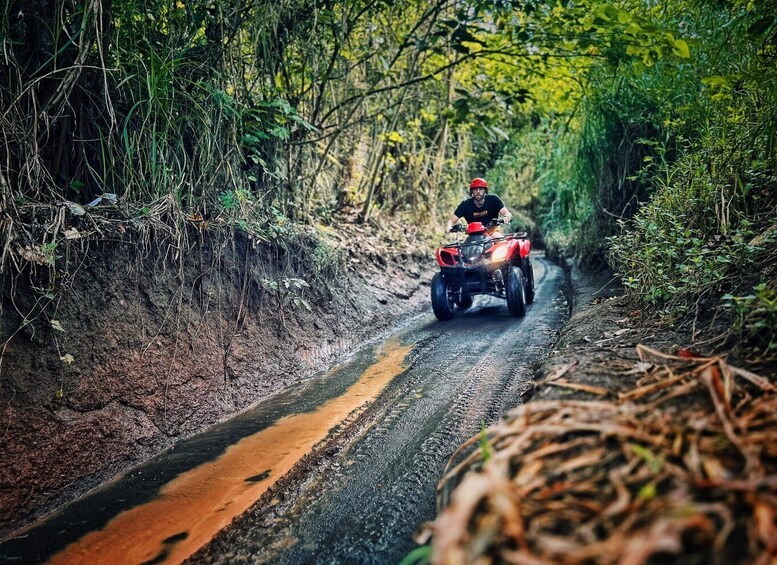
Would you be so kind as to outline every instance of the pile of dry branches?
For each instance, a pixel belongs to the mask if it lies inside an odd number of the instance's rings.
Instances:
[[[777,563],[777,387],[765,378],[727,364],[722,358],[689,358],[670,356],[638,345],[641,361],[623,379],[637,377],[634,388],[616,395],[617,401],[560,400],[531,402],[511,412],[508,417],[486,433],[473,438],[454,455],[438,490],[440,506],[447,506],[421,536],[433,535],[433,561],[441,563],[605,563],[634,564],[670,560],[682,563]]]

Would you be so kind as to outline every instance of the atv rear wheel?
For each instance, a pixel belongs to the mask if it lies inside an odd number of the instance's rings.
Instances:
[[[454,305],[451,296],[449,285],[443,277],[442,273],[438,273],[433,276],[431,287],[431,296],[433,311],[438,320],[443,321],[449,320],[453,317],[454,309]]]
[[[535,296],[535,287],[533,269],[530,259],[528,257],[523,260],[523,270],[525,285],[525,290],[526,304],[532,304]]]
[[[473,303],[473,298],[470,294],[462,297],[459,301],[455,302],[460,309],[465,310],[471,307]]]
[[[523,274],[521,268],[514,266],[508,270],[507,291],[507,303],[510,314],[515,317],[524,317],[526,310],[526,294]]]

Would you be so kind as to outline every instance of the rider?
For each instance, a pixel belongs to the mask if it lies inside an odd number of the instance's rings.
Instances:
[[[469,223],[476,221],[484,222],[484,225],[494,218],[501,218],[505,224],[512,221],[512,215],[498,196],[494,195],[488,194],[488,184],[486,180],[482,178],[474,178],[470,184],[470,195],[471,197],[461,202],[449,219],[447,223],[446,231],[450,231],[453,225],[457,223],[462,216]]]

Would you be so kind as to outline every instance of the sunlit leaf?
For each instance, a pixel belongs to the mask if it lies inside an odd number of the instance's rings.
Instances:
[[[690,50],[688,45],[683,39],[678,39],[673,42],[673,52],[678,56],[682,58],[686,59],[690,58]]]

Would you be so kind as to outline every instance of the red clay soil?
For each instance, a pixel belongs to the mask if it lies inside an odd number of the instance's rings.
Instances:
[[[94,245],[84,253],[78,267],[58,280],[59,298],[40,311],[41,295],[34,278],[25,275],[4,279],[2,314],[3,348],[0,383],[0,534],[5,535],[132,467],[177,442],[235,414],[323,368],[406,317],[427,308],[433,257],[400,240],[391,246],[371,234],[368,228],[351,227],[347,235],[335,234],[331,239],[346,255],[339,283],[328,284],[308,265],[295,265],[292,274],[278,272],[272,265],[295,258],[269,257],[239,238],[215,254],[216,243],[202,241],[171,266],[155,255],[141,256],[132,240]],[[310,286],[285,288],[293,278],[306,279]],[[34,320],[23,322],[34,311]]]

